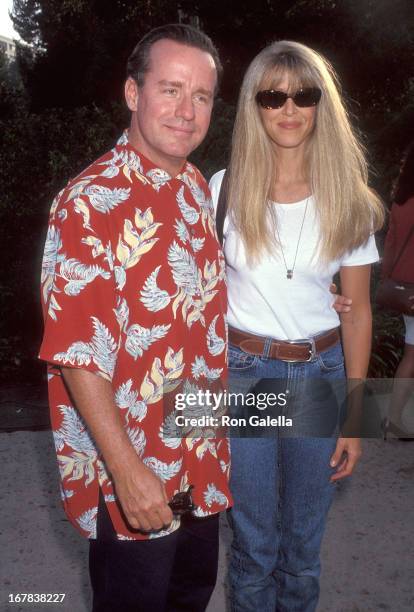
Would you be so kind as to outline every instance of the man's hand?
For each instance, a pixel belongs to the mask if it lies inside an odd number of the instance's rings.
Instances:
[[[361,442],[360,438],[349,438],[339,437],[337,443],[335,451],[331,458],[330,463],[331,467],[336,467],[336,473],[331,476],[331,482],[337,481],[351,475],[354,469],[356,464],[360,458],[362,453],[361,446]]]
[[[132,528],[145,531],[158,530],[170,524],[173,519],[173,514],[168,505],[168,500],[163,483],[151,470],[139,461],[134,461],[135,465],[128,466],[124,465],[118,475],[112,472],[116,493],[128,522]]]
[[[352,303],[351,299],[341,295],[336,295],[337,289],[336,284],[332,283],[330,286],[330,292],[336,296],[335,302],[333,303],[332,307],[338,314],[348,312],[350,312]]]

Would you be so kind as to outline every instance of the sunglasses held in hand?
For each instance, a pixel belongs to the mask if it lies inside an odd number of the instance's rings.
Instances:
[[[168,503],[174,515],[182,516],[187,513],[194,511],[197,507],[193,502],[191,492],[193,488],[194,490],[194,485],[189,485],[187,491],[183,491],[176,493]]]
[[[316,87],[312,87],[299,90],[292,95],[279,90],[265,90],[259,91],[256,95],[256,101],[263,109],[279,109],[283,107],[289,97],[291,98],[296,106],[302,108],[316,106],[320,100],[321,96],[321,90]]]

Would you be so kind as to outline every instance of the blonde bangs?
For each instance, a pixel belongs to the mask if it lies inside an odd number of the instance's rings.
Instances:
[[[320,87],[320,83],[313,71],[298,58],[287,55],[281,55],[279,62],[270,66],[265,70],[259,90],[277,90],[286,76],[288,80],[288,93],[290,94],[295,92],[302,88],[315,87]]]

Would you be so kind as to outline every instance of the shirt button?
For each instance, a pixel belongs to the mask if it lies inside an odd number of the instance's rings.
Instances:
[[[191,228],[191,234],[193,237],[196,233],[195,229],[193,228]]]

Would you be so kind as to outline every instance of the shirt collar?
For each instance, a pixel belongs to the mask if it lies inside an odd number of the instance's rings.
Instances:
[[[121,156],[123,161],[134,173],[139,175],[139,177],[143,182],[152,184],[157,191],[162,186],[175,178],[182,181],[186,182],[188,174],[192,174],[192,168],[190,163],[185,161],[181,170],[176,177],[173,177],[163,169],[158,167],[131,144],[128,138],[128,130],[126,129],[118,140],[116,146],[117,153]]]

